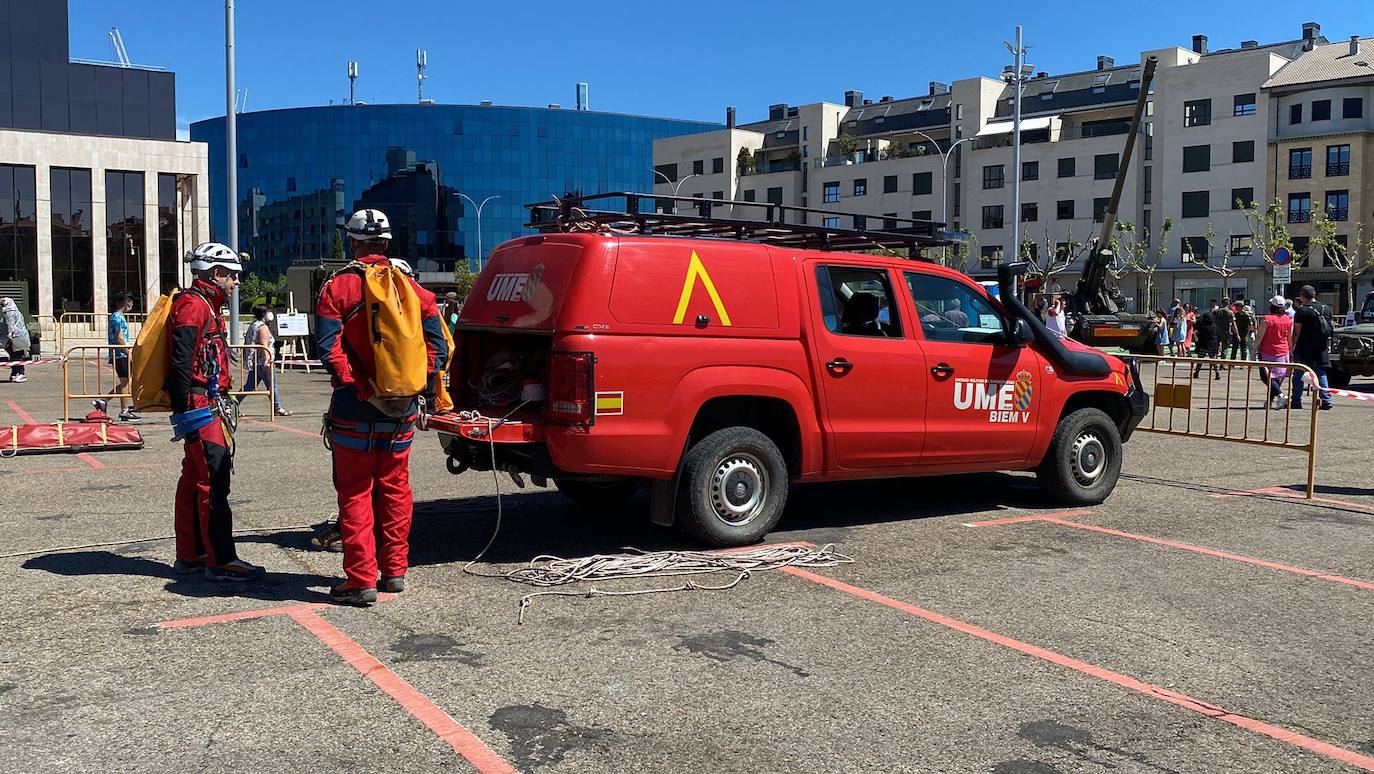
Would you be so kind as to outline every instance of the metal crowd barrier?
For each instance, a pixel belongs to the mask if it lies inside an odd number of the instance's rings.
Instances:
[[[116,391],[119,380],[110,361],[111,352],[122,349],[130,359],[130,373],[133,373],[132,344],[124,345],[83,345],[66,349],[63,365],[64,420],[71,421],[70,404],[75,401],[132,399],[132,384],[123,391]],[[249,415],[243,410],[244,399],[256,396],[266,397],[266,415],[269,421],[276,421],[270,387],[252,390],[231,389],[229,394],[239,400],[241,415]],[[244,358],[252,352],[271,354],[265,345],[229,345],[231,364],[247,362]],[[79,380],[79,388],[73,383]]]
[[[251,358],[265,355],[270,363],[272,355],[271,350],[267,346],[259,344],[229,344],[231,367],[235,367],[239,372],[235,379],[241,386],[242,382],[241,376],[247,363],[254,362]],[[275,384],[275,374],[272,381],[266,388],[249,391],[238,389],[231,389],[230,394],[239,399],[240,411],[243,415],[244,399],[254,396],[263,396],[267,399],[266,412],[269,421],[275,421],[275,413],[271,387]]]
[[[1307,453],[1306,497],[1310,499],[1314,496],[1318,409],[1321,401],[1315,390],[1318,383],[1313,369],[1301,364],[1186,357],[1133,355],[1140,365],[1141,375],[1152,397],[1150,412],[1137,429],[1141,431],[1284,448]],[[1291,406],[1297,375],[1303,376],[1305,406],[1299,410]],[[1278,380],[1279,397],[1274,399],[1268,379]]]
[[[108,341],[108,329],[109,313],[78,312],[64,312],[57,318],[56,331],[57,352],[67,351],[69,343],[91,341],[96,345],[105,345]],[[125,319],[129,327],[129,344],[136,338],[146,315],[142,313],[125,313]]]

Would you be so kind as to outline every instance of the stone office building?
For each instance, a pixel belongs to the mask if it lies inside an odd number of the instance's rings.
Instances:
[[[164,289],[185,283],[182,253],[208,235],[207,153],[205,144],[176,141],[175,74],[156,68],[74,61],[69,58],[67,3],[63,0],[0,0],[0,285],[32,317],[60,316],[64,312],[107,312],[111,297],[123,291],[135,293],[137,310],[146,309]]]

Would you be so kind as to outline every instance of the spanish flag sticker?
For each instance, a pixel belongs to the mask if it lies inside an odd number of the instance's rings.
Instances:
[[[623,415],[623,410],[624,392],[596,392],[595,412],[597,416],[602,416]]]

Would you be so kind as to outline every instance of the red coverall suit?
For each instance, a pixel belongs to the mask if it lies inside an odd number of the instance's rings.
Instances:
[[[343,564],[349,589],[375,589],[379,574],[387,578],[404,576],[408,567],[408,539],[412,517],[413,497],[409,482],[408,459],[419,409],[417,400],[402,419],[391,418],[366,401],[372,396],[370,380],[375,368],[366,314],[359,314],[363,301],[361,275],[347,270],[331,278],[322,289],[315,309],[317,341],[322,363],[331,376],[334,388],[328,413],[334,484],[337,492],[339,512],[338,524],[344,547]],[[433,380],[449,356],[441,328],[442,322],[434,297],[411,280],[421,300],[422,330],[414,332],[426,340],[430,385],[425,398],[433,404]],[[383,256],[373,255],[359,259],[367,265],[387,261]]]
[[[187,562],[199,561],[203,554],[207,566],[218,567],[238,560],[232,535],[232,514],[228,503],[232,460],[223,426],[218,418],[184,438],[183,471],[176,490],[175,511],[176,557]],[[175,297],[167,326],[171,355],[169,394],[174,413],[212,405],[209,380],[214,376],[217,394],[226,395],[230,387],[230,372],[225,324],[218,312],[226,297],[215,284],[197,278],[189,289]]]

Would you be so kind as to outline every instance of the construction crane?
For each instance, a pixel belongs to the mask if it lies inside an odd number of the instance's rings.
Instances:
[[[112,28],[108,34],[112,44],[117,62],[121,67],[128,68],[132,67],[132,63],[129,57],[120,33],[119,28]]]

